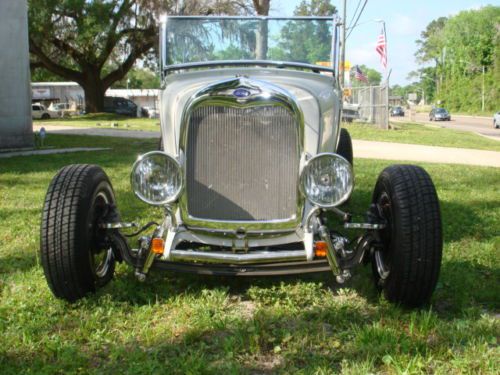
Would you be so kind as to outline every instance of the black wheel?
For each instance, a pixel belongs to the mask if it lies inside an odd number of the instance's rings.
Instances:
[[[41,119],[50,119],[50,115],[48,113],[44,113],[41,117]]]
[[[49,286],[55,296],[71,302],[83,297],[108,283],[112,279],[115,266],[115,258],[112,249],[106,241],[105,230],[99,228],[98,223],[108,214],[109,206],[115,204],[114,192],[107,176],[100,167],[93,165],[70,165],[61,169],[52,180],[47,192],[42,215],[40,249],[42,265]]]
[[[349,133],[346,128],[341,128],[340,130],[340,134],[339,141],[336,152],[343,157],[353,166],[353,152],[352,141]]]
[[[381,216],[387,220],[387,227],[379,233],[383,247],[372,254],[372,266],[376,285],[382,290],[389,301],[401,304],[410,307],[418,307],[428,302],[435,288],[439,275],[442,253],[442,232],[439,202],[433,182],[427,172],[420,167],[408,165],[395,165],[387,168],[380,174],[373,195],[373,202],[378,206]]]
[[[499,123],[498,125],[495,119],[494,121],[494,126],[495,130],[497,128],[499,128]]]

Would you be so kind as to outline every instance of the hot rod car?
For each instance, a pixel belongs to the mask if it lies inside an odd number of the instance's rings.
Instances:
[[[331,271],[337,282],[342,283],[349,278],[354,267],[363,263],[372,265],[375,283],[388,300],[408,306],[419,306],[429,301],[438,279],[442,250],[442,235],[439,203],[431,177],[420,166],[394,165],[383,170],[376,183],[371,203],[363,220],[356,220],[345,208],[355,185],[350,134],[341,127],[342,92],[337,81],[337,28],[332,17],[212,17],[176,16],[164,18],[160,30],[160,59],[162,86],[160,95],[161,147],[141,155],[131,169],[131,187],[139,199],[153,206],[161,206],[164,214],[160,222],[151,222],[130,233],[138,224],[121,220],[111,183],[103,169],[95,165],[70,165],[61,169],[53,179],[46,195],[41,226],[41,260],[49,286],[55,296],[72,302],[103,286],[112,279],[116,261],[124,261],[132,266],[138,279],[143,282],[151,269],[218,275],[259,276]],[[136,248],[126,239],[149,231],[138,239]],[[353,230],[358,236],[351,238],[346,234]],[[315,64],[328,59],[332,64]]]

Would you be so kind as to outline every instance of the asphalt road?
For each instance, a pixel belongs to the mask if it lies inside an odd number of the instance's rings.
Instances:
[[[489,118],[485,117],[461,116],[451,114],[451,121],[429,121],[428,113],[417,113],[415,116],[415,121],[420,123],[431,124],[437,126],[458,130],[475,132],[477,133],[500,141],[500,129],[493,129],[493,117]],[[391,117],[391,121],[410,121],[408,114],[405,118]]]

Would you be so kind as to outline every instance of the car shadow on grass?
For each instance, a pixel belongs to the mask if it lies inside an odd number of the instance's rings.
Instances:
[[[228,297],[247,300],[250,292],[257,287],[263,293],[280,294],[279,290],[314,284],[320,289],[336,298],[347,289],[369,304],[376,305],[383,299],[373,283],[371,265],[359,265],[353,272],[353,277],[344,284],[337,284],[332,274],[328,272],[314,274],[264,277],[231,277],[196,275],[152,270],[145,283],[141,283],[136,280],[132,270],[125,266],[120,266],[118,273],[110,285],[98,292],[97,296],[88,296],[88,302],[99,304],[102,297],[106,296],[114,301],[137,306],[148,305],[152,303],[166,303],[179,297],[196,297],[208,291],[224,290]],[[500,278],[500,269],[484,266],[468,261],[446,261],[442,264],[440,276],[434,295],[430,304],[422,307],[422,311],[431,308],[443,319],[450,319],[462,315],[464,310],[483,306],[486,310],[498,310],[500,306],[498,297],[499,291],[495,281]],[[412,311],[402,307],[402,311]],[[286,299],[286,292],[282,295]]]

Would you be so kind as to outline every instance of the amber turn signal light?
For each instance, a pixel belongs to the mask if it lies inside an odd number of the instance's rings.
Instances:
[[[316,241],[314,247],[314,253],[316,257],[326,257],[327,253],[327,245],[325,241]]]
[[[152,240],[151,247],[151,251],[156,254],[163,254],[164,248],[164,240],[161,238],[153,238]]]

